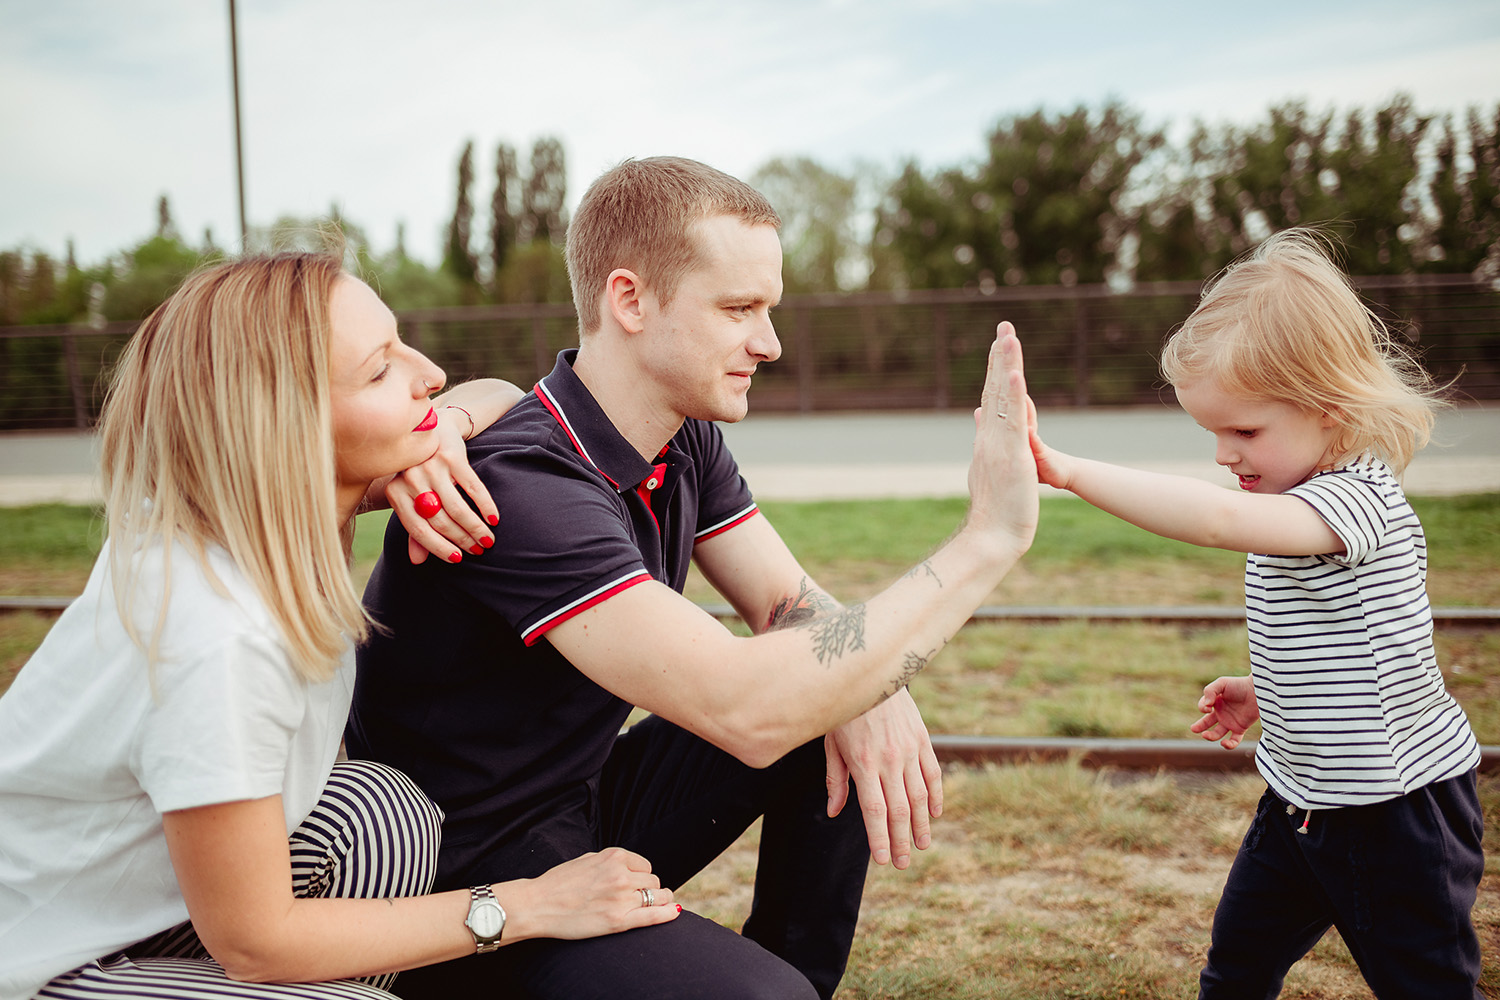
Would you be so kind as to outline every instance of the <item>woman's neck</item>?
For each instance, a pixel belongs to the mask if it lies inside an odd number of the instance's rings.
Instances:
[[[340,483],[336,488],[336,500],[341,526],[350,525],[357,514],[363,510],[366,497],[370,487],[370,483],[356,484],[348,484]]]

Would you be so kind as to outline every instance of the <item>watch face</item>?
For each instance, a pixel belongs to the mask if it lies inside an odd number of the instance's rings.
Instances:
[[[501,910],[497,904],[486,902],[474,907],[471,911],[468,922],[474,933],[482,938],[491,938],[499,934],[503,926]]]

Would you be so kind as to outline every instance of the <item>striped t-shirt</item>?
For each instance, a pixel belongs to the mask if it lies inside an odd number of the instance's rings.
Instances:
[[[1256,755],[1258,768],[1273,790],[1285,800],[1303,809],[1369,804],[1395,798],[1427,785],[1463,774],[1477,765],[1481,753],[1462,709],[1445,689],[1433,646],[1431,611],[1425,589],[1427,554],[1423,529],[1388,466],[1368,456],[1339,469],[1321,473],[1286,492],[1312,505],[1345,545],[1342,554],[1310,556],[1248,555],[1245,581],[1250,660],[1263,731]]]

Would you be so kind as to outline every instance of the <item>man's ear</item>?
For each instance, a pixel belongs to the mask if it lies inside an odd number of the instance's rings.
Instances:
[[[607,276],[605,292],[605,307],[615,323],[628,333],[637,333],[643,330],[647,305],[645,300],[648,294],[642,281],[635,272],[622,268],[617,268]]]

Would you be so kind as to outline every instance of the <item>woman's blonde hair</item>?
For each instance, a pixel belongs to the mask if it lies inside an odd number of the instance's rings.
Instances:
[[[258,592],[281,631],[294,669],[310,682],[331,678],[349,641],[362,639],[370,626],[348,572],[347,545],[335,496],[335,461],[329,402],[330,297],[343,272],[338,254],[285,253],[218,264],[196,272],[140,326],[116,367],[101,422],[102,467],[112,551],[110,572],[123,623],[154,664],[166,610],[165,592],[148,642],[136,632],[131,604],[143,548],[159,541],[168,568],[173,544],[185,544],[219,587],[206,559],[206,543],[222,546]]]
[[[1339,424],[1331,455],[1338,463],[1369,452],[1400,472],[1429,440],[1436,408],[1446,405],[1439,389],[1417,362],[1395,345],[1384,323],[1366,306],[1333,259],[1329,238],[1315,229],[1299,228],[1278,232],[1228,268],[1206,287],[1199,305],[1165,345],[1161,361],[1164,377],[1175,386],[1210,379],[1229,395],[1284,402],[1308,411],[1330,413]]]

